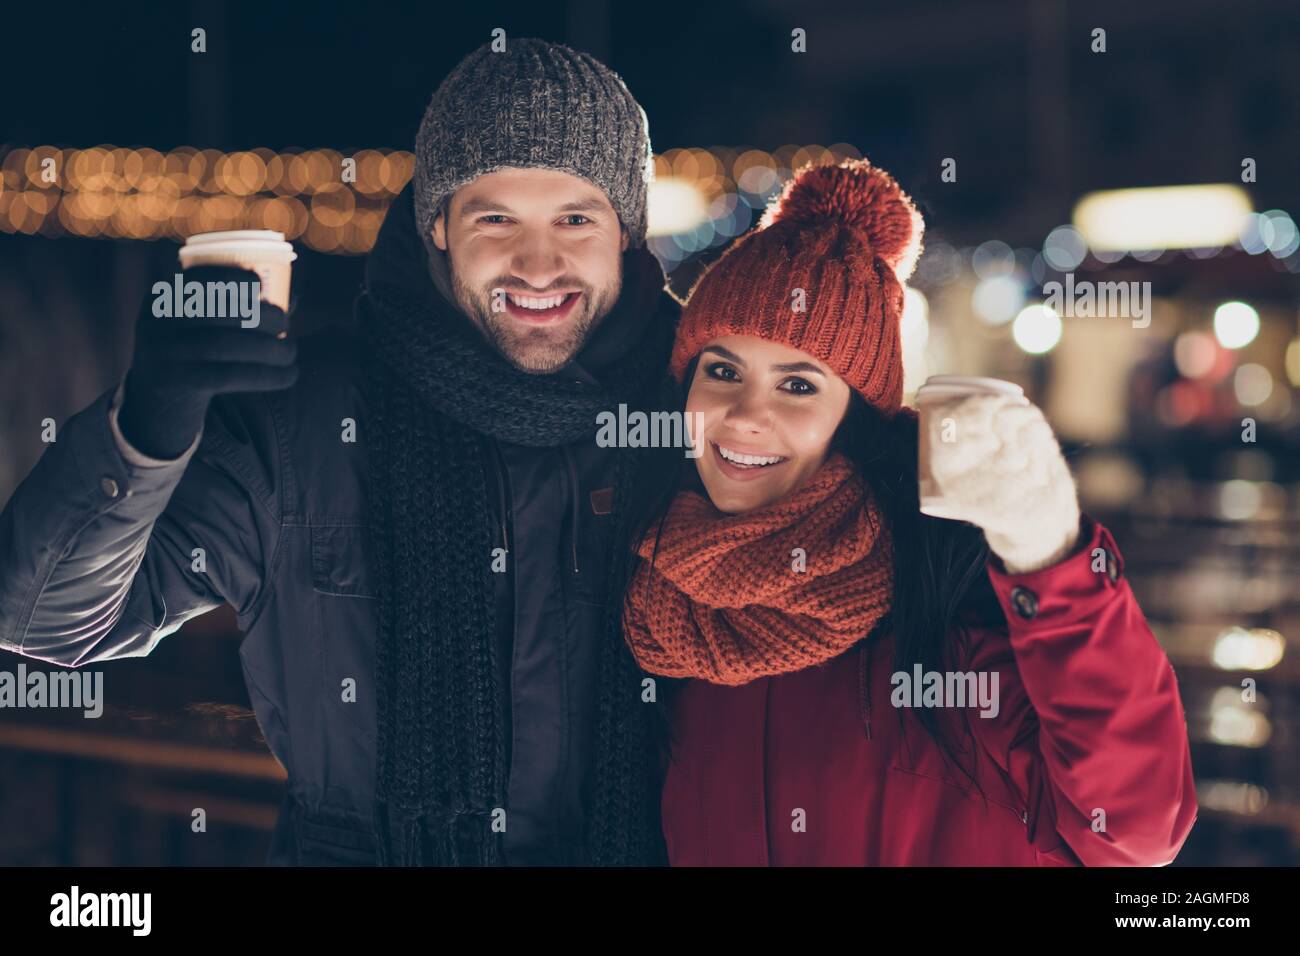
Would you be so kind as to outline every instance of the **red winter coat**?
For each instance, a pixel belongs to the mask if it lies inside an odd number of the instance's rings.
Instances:
[[[991,561],[988,571],[1009,626],[973,632],[965,671],[998,671],[1000,713],[983,719],[975,705],[968,715],[980,752],[976,774],[988,799],[987,808],[962,774],[945,764],[938,746],[909,709],[891,706],[892,643],[888,637],[860,645],[824,664],[734,687],[687,680],[673,706],[674,757],[668,766],[661,805],[671,865],[957,865],[990,866],[1078,865],[1165,865],[1174,859],[1198,815],[1185,717],[1171,664],[1154,638],[1123,574],[1123,560],[1108,530],[1085,514],[1080,548],[1057,565],[1028,574],[1006,574]],[[904,747],[897,716],[902,712],[909,747]]]

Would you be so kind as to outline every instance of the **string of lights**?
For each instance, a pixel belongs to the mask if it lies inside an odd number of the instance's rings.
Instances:
[[[274,151],[264,148],[232,152],[181,146],[165,153],[155,149],[100,145],[84,149],[43,146],[13,148],[0,159],[0,233],[136,240],[183,239],[195,233],[232,229],[274,229],[318,252],[360,256],[371,249],[389,202],[413,175],[412,152],[363,149],[351,154],[332,149]],[[706,248],[724,243],[747,230],[794,169],[810,163],[832,163],[861,154],[848,143],[828,147],[787,145],[772,152],[745,147],[681,148],[657,154],[650,200],[650,238],[656,254],[670,265]]]
[[[332,149],[271,151],[263,148],[229,153],[183,146],[166,153],[150,148],[128,148],[102,145],[84,149],[62,149],[51,146],[12,149],[0,164],[0,231],[33,235],[146,240],[168,239],[182,240],[195,233],[236,229],[273,229],[320,252],[359,255],[371,249],[388,204],[410,179],[415,158],[411,152],[364,149],[348,155]]]
[[[224,151],[181,146],[169,151],[101,145],[83,149],[46,146],[12,148],[0,158],[0,233],[132,240],[184,239],[199,232],[270,228],[322,254],[364,255],[372,248],[390,201],[405,187],[414,170],[414,154],[408,151],[312,149]],[[966,293],[973,313],[986,327],[1006,326],[1016,347],[1033,355],[1052,350],[1063,334],[1062,307],[1035,301],[1034,289],[1091,261],[1098,267],[1131,256],[1137,262],[1155,262],[1177,249],[1196,260],[1240,250],[1252,256],[1270,252],[1277,269],[1300,270],[1300,231],[1285,210],[1252,211],[1245,191],[1229,184],[1155,189],[1114,190],[1081,198],[1071,224],[1051,230],[1040,249],[1014,249],[995,239],[960,250],[939,239],[929,242],[916,282],[931,293],[966,273],[975,282]],[[862,157],[854,145],[839,143],[829,146],[788,144],[771,151],[749,147],[674,148],[653,156],[654,172],[648,195],[648,245],[667,270],[708,249],[721,246],[753,227],[771,200],[800,167]],[[1259,363],[1238,364],[1225,356],[1253,341],[1260,319],[1248,304],[1229,301],[1216,310],[1214,333],[1185,330],[1178,341],[1179,368],[1185,376],[1157,404],[1164,416],[1181,423],[1192,415],[1186,394],[1190,381],[1233,375],[1237,399],[1266,419],[1278,420],[1290,410],[1289,394],[1272,388],[1273,375]],[[929,372],[930,302],[924,290],[908,286],[902,325],[909,395]],[[1286,347],[1285,378],[1300,384],[1299,337]]]

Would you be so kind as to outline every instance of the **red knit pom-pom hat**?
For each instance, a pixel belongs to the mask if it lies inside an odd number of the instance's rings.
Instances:
[[[921,251],[923,221],[915,206],[890,175],[864,159],[802,168],[766,210],[757,230],[739,239],[697,281],[683,309],[670,362],[670,373],[681,383],[686,366],[710,340],[727,335],[752,335],[799,349],[825,363],[877,408],[891,414],[901,406],[903,377],[900,325],[904,299],[903,282],[911,275]]]

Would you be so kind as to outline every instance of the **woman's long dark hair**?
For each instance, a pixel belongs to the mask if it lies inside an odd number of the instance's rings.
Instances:
[[[891,611],[865,639],[873,641],[887,629],[894,634],[894,670],[910,673],[920,663],[923,672],[944,671],[951,667],[958,644],[968,641],[970,628],[1005,626],[1005,618],[985,570],[990,553],[981,530],[969,524],[930,517],[920,512],[917,469],[918,431],[914,415],[884,416],[853,389],[846,414],[832,439],[830,449],[846,454],[873,493],[891,531],[894,555],[894,589]],[[654,491],[641,497],[639,509],[630,517],[634,543],[640,541],[654,528],[656,554],[662,522],[673,499],[682,490],[692,488],[703,493],[694,460],[686,457],[678,453],[659,457],[657,469],[649,469],[645,480],[654,482]],[[964,735],[960,737],[939,718],[944,709],[913,708],[913,715],[937,743],[946,762],[954,764],[982,794],[973,768],[976,753],[965,708],[961,712]],[[660,741],[666,753],[672,742],[672,728],[668,722],[673,694],[684,681],[660,677]],[[676,410],[684,410],[686,395],[695,376],[698,357],[685,370],[682,387],[676,389]],[[897,713],[906,740],[902,709]],[[959,758],[970,753],[971,765]],[[641,562],[634,558],[629,573]]]

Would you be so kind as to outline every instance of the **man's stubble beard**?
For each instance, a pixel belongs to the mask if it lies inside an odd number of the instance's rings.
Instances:
[[[450,269],[453,288],[460,307],[499,353],[516,368],[531,374],[551,374],[563,366],[580,351],[595,330],[612,309],[621,291],[623,266],[621,255],[617,264],[617,273],[610,285],[598,291],[587,283],[572,281],[555,283],[562,287],[578,287],[582,293],[578,313],[565,321],[562,333],[558,338],[554,331],[546,328],[528,329],[505,312],[494,312],[491,307],[494,289],[509,287],[509,283],[498,280],[479,293],[463,282],[454,268]]]

